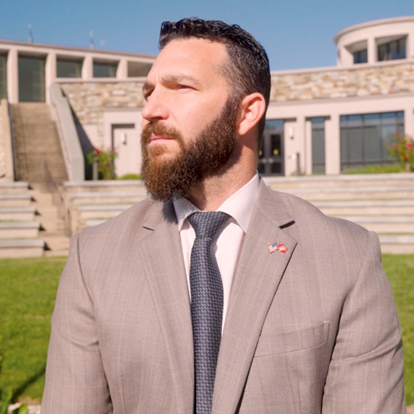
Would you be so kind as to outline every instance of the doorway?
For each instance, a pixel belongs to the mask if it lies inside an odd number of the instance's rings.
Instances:
[[[259,152],[258,165],[258,173],[264,176],[284,176],[284,135],[283,130],[272,129],[266,129],[263,134],[261,145]]]
[[[45,102],[46,98],[45,76],[45,64],[46,60],[44,57],[22,56],[18,56],[18,73],[19,79],[18,83],[19,87],[19,102]]]
[[[126,174],[140,174],[141,170],[141,151],[139,135],[135,127],[135,124],[112,124],[112,140],[111,144],[118,154],[117,158],[115,160],[115,173],[117,177],[121,177]]]

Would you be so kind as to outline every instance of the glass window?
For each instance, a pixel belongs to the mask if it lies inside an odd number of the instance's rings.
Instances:
[[[19,90],[19,102],[45,102],[45,91],[46,93],[45,84],[45,58],[41,57],[25,56],[18,56],[18,74],[19,78],[18,82]]]
[[[83,60],[77,60],[61,58],[57,58],[57,78],[81,78],[82,66]]]
[[[398,39],[378,46],[378,61],[386,61],[391,60],[402,59],[406,58],[406,37]]]
[[[355,115],[345,115],[340,117],[341,165],[341,169],[354,168],[366,165],[382,165],[394,162],[389,157],[386,147],[391,144],[395,133],[404,131],[404,111],[392,112],[371,114]]]
[[[152,64],[139,62],[128,62],[128,77],[143,77],[147,76],[152,66]]]
[[[312,130],[312,174],[325,174],[325,117],[317,117],[315,118],[311,118]]]
[[[7,55],[4,54],[0,54],[0,99],[6,99],[7,97]]]
[[[354,64],[367,63],[368,61],[368,56],[367,49],[359,51],[353,53],[354,63]]]
[[[93,77],[96,78],[115,78],[118,64],[118,62],[98,62],[94,61],[93,64]]]

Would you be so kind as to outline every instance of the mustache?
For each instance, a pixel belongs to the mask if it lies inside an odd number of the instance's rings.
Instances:
[[[183,141],[182,136],[178,130],[174,128],[168,127],[158,122],[151,122],[144,128],[141,134],[141,141],[144,145],[148,144],[152,135],[161,135],[166,136],[172,138],[176,140],[180,143]]]

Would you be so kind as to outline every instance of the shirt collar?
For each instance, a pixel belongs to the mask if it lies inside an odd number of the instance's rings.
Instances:
[[[229,197],[217,210],[228,214],[232,217],[245,233],[246,233],[255,202],[259,191],[259,176],[257,172],[252,179],[236,192]],[[184,198],[180,198],[173,201],[178,223],[178,230],[181,231],[185,221],[190,214],[191,214],[200,210],[188,200]]]

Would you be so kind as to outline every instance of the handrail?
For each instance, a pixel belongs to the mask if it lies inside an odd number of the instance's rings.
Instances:
[[[47,190],[52,193],[52,197],[53,203],[57,208],[58,212],[58,217],[62,220],[64,229],[64,235],[70,238],[72,237],[71,214],[70,208],[66,207],[65,199],[61,191],[57,182],[53,180],[52,175],[48,166],[47,162],[45,160],[44,165],[46,181]]]
[[[11,145],[12,153],[13,173],[13,180],[17,182],[17,159],[16,154],[15,141],[13,123],[13,118],[12,114],[11,105],[8,101],[7,106],[10,125],[10,129]]]
[[[62,149],[68,174],[69,180],[76,181],[85,181],[85,172],[84,157],[79,140],[69,103],[67,99],[63,94],[61,88],[58,84],[52,84],[50,87],[50,91],[51,101]]]

